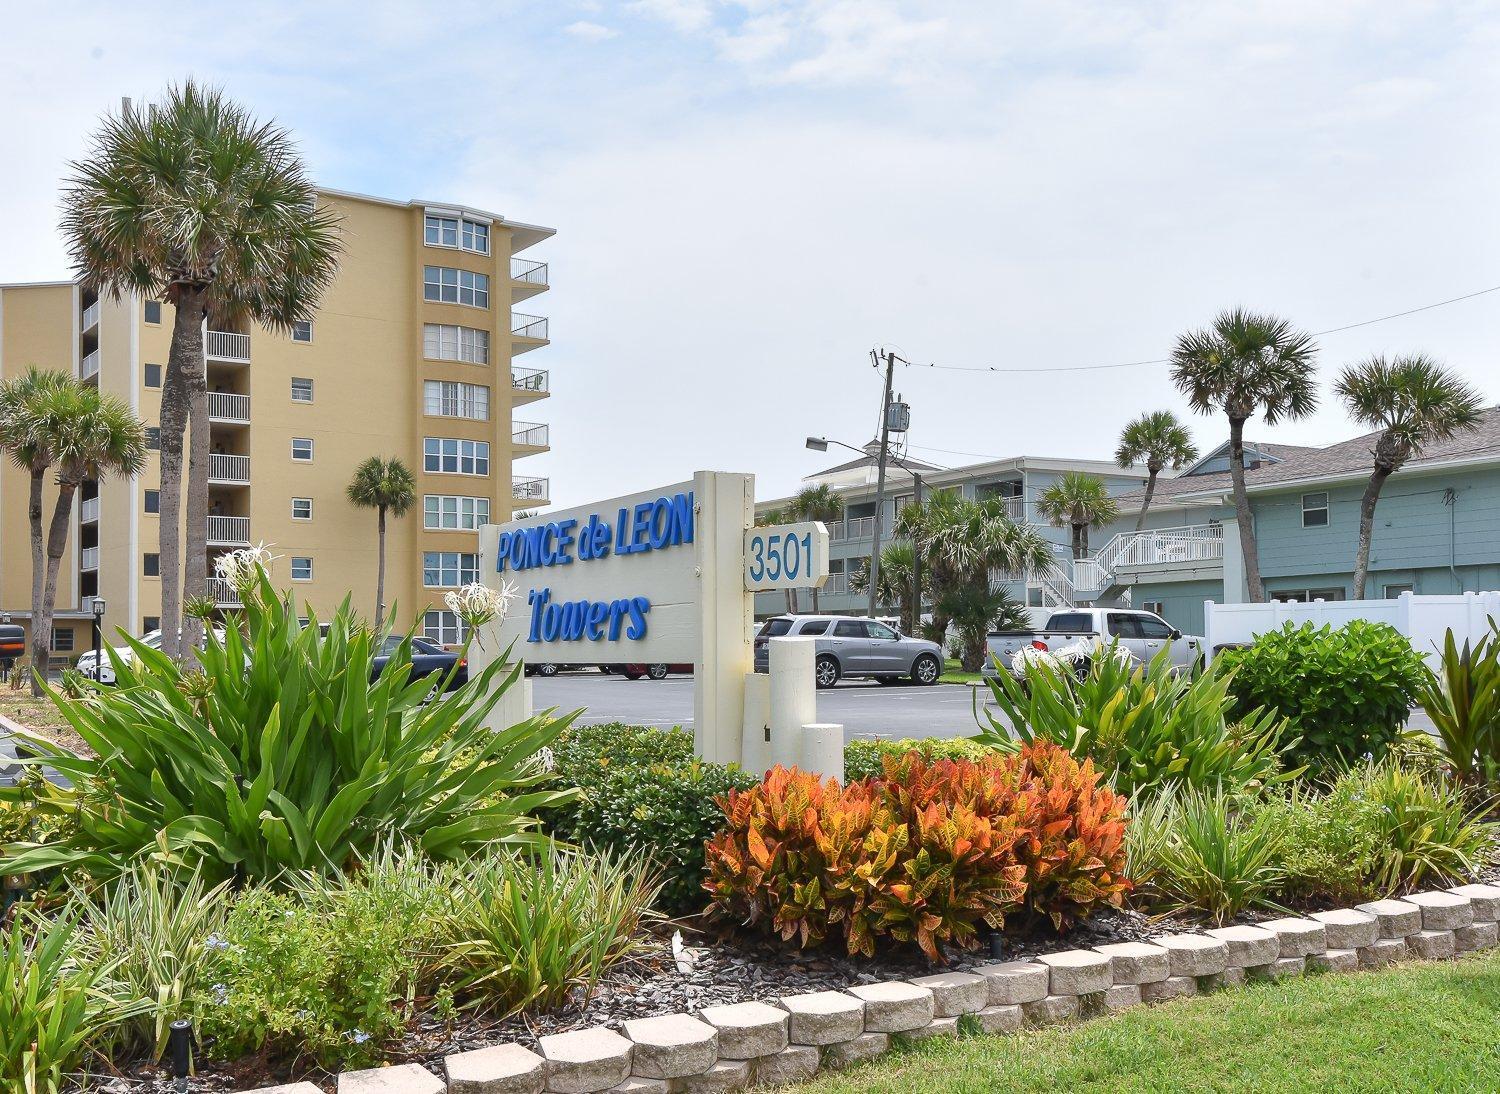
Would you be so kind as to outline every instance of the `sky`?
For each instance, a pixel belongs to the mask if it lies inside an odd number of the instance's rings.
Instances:
[[[1500,215],[1500,4],[1281,0],[1214,2],[794,0],[576,0],[322,3],[16,5],[0,43],[1,282],[67,276],[57,225],[59,184],[101,113],[192,75],[292,129],[321,185],[390,197],[452,200],[558,230],[527,256],[550,262],[552,290],[520,307],[550,316],[553,343],[520,363],[550,369],[553,397],[520,413],[552,424],[553,451],[515,469],[551,477],[554,503],[572,505],[679,481],[700,469],[754,472],[760,497],[782,496],[839,456],[806,451],[808,434],[860,445],[874,434],[881,392],[869,350],[887,346],[914,364],[897,368],[896,387],[911,407],[910,453],[943,466],[1018,455],[1108,459],[1128,418],[1163,407],[1184,415],[1204,449],[1224,439],[1223,419],[1193,416],[1161,364],[1089,371],[1060,370],[1164,358],[1177,337],[1234,305],[1280,314],[1307,331],[1324,331],[1500,286]],[[1411,316],[1319,336],[1322,406],[1310,419],[1248,430],[1249,436],[1319,445],[1359,433],[1329,389],[1340,369],[1373,353],[1428,352],[1500,403],[1500,291]]]

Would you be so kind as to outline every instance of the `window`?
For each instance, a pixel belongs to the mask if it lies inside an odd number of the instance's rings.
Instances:
[[[295,581],[311,581],[313,576],[313,560],[309,557],[293,556],[290,561],[291,565],[291,578]]]
[[[293,438],[291,444],[291,452],[293,461],[310,462],[313,458],[313,440],[309,438]]]
[[[143,575],[146,577],[160,577],[160,557],[159,553],[144,553],[142,557],[143,561]]]
[[[1325,492],[1302,494],[1302,526],[1306,528],[1327,526],[1329,522],[1329,495]]]
[[[161,302],[157,301],[149,300],[144,302],[144,322],[151,324],[159,324],[161,321]]]
[[[489,399],[490,389],[485,386],[456,382],[424,380],[424,413],[430,416],[458,417],[484,421],[489,420]]]
[[[489,224],[463,217],[426,214],[424,240],[427,245],[459,248],[481,254],[490,254],[489,239]]]
[[[291,517],[295,520],[311,520],[313,513],[313,503],[311,498],[295,498],[291,499]]]
[[[488,442],[446,438],[426,437],[424,441],[424,470],[429,473],[459,474],[484,476],[489,474],[490,446]]]
[[[841,620],[835,625],[833,636],[837,638],[863,638],[867,636],[866,628],[861,621],[851,620]]]
[[[1047,623],[1045,629],[1067,633],[1088,633],[1093,629],[1091,617],[1085,613],[1054,613]]]
[[[148,489],[144,491],[143,500],[144,512],[148,514],[160,514],[160,491],[155,489]]]
[[[424,587],[435,588],[453,588],[478,581],[478,553],[444,552],[423,552],[423,575]]]
[[[1162,601],[1144,601],[1142,604],[1142,609],[1160,616],[1164,616],[1165,612],[1165,603]]]
[[[868,637],[872,639],[883,640],[894,640],[899,637],[897,633],[887,625],[874,621],[866,621],[865,626]]]
[[[489,363],[490,334],[486,330],[446,324],[424,324],[424,357],[428,359],[458,361],[483,365]]]
[[[1414,586],[1410,583],[1388,583],[1383,586],[1384,597],[1388,599],[1394,599],[1404,593],[1414,592]]]
[[[293,377],[291,381],[291,401],[298,403],[312,403],[314,396],[314,382],[311,378]]]
[[[162,365],[153,363],[144,363],[144,387],[159,389],[162,385]]]
[[[156,616],[144,616],[142,622],[142,635],[160,631],[160,617]]]
[[[1130,639],[1143,637],[1137,617],[1121,613],[1107,613],[1107,627],[1109,635],[1117,638]]]
[[[764,638],[784,636],[789,633],[793,621],[786,618],[774,618],[767,621],[757,636]]]
[[[1162,621],[1142,616],[1136,618],[1137,625],[1141,638],[1149,640],[1168,640],[1172,638],[1173,628]]]
[[[291,337],[294,342],[311,343],[313,339],[313,325],[311,321],[297,321],[293,323]]]
[[[425,266],[424,271],[424,298],[429,301],[461,304],[484,309],[489,308],[489,275],[445,267]]]
[[[445,646],[461,644],[467,637],[467,627],[454,612],[443,610],[425,612],[423,632],[427,639]]]
[[[148,450],[160,450],[160,428],[153,426],[144,428],[145,445]]]
[[[1340,588],[1319,588],[1321,589],[1268,590],[1267,594],[1271,600],[1281,602],[1308,603],[1318,600],[1322,600],[1332,602],[1345,600],[1344,590]]]
[[[490,503],[489,498],[445,495],[424,495],[424,528],[431,530],[459,530],[470,531],[489,521]]]
[[[73,629],[54,629],[52,636],[52,651],[57,652],[72,652],[75,648],[75,633]]]
[[[815,636],[825,634],[829,626],[829,620],[810,620],[803,623],[799,631],[799,636]]]

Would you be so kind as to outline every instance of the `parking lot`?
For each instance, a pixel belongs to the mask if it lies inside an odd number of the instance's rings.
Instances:
[[[844,725],[846,738],[877,737],[889,738],[969,736],[977,732],[971,687],[965,685],[883,686],[867,681],[851,681],[817,693],[817,720]],[[645,679],[631,681],[590,671],[533,679],[533,705],[538,709],[554,707],[563,712],[585,707],[580,724],[620,722],[638,725],[693,727],[693,683],[691,677],[675,676],[658,682]],[[988,697],[988,689],[979,688],[980,701]]]

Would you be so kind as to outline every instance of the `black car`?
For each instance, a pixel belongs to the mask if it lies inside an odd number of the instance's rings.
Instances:
[[[466,662],[459,654],[425,638],[415,636],[411,641],[411,656],[412,666],[410,679],[416,679],[430,676],[434,677],[434,684],[457,663],[458,668],[449,681],[446,690],[453,691],[468,681]],[[400,635],[390,635],[385,638],[373,662],[372,680],[380,674],[401,646],[403,639]]]

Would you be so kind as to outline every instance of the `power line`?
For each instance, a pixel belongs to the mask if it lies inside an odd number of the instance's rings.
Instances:
[[[1092,365],[1039,367],[958,366],[923,362],[905,362],[911,367],[960,372],[1016,374],[1063,373],[1106,370],[1168,364],[1168,358]],[[1319,337],[1371,325],[1427,311],[1500,291],[1500,284],[1448,299],[1375,318],[1314,332],[1312,336]]]

